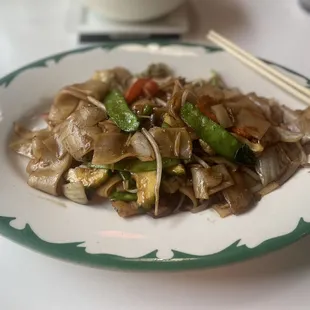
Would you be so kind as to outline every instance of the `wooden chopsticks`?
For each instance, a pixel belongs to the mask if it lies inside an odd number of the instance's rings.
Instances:
[[[212,30],[208,33],[207,38],[214,43],[222,48],[229,53],[234,56],[242,62],[262,75],[281,88],[310,106],[310,89],[303,86],[281,73],[270,66],[249,53],[245,51],[230,41],[219,34]]]

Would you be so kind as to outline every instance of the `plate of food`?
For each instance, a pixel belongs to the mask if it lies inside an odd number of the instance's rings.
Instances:
[[[310,111],[304,104],[245,66],[219,48],[187,44],[164,44],[158,43],[136,44],[120,43],[88,47],[59,54],[37,61],[0,79],[0,197],[0,234],[22,245],[51,256],[81,264],[106,268],[150,270],[178,270],[216,266],[244,260],[278,249],[310,233],[310,197],[307,193],[310,176],[308,172],[310,148]],[[269,62],[267,63],[305,87],[310,84],[307,78],[282,66]]]

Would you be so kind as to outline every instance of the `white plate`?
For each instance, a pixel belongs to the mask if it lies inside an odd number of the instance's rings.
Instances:
[[[45,111],[55,93],[64,85],[87,80],[96,69],[124,66],[134,72],[139,72],[152,62],[164,62],[172,66],[176,73],[191,79],[210,76],[210,69],[218,71],[229,85],[238,87],[245,92],[254,91],[264,96],[273,97],[282,103],[294,108],[305,108],[302,104],[242,65],[226,53],[214,48],[193,45],[129,44],[110,44],[98,47],[90,47],[55,55],[31,64],[12,73],[0,80],[0,233],[17,242],[49,255],[76,262],[94,266],[142,269],[164,269],[168,270],[216,266],[256,256],[289,244],[310,232],[310,196],[308,192],[310,176],[306,169],[302,170],[280,189],[263,198],[253,210],[241,216],[231,216],[223,220],[210,210],[196,214],[184,213],[157,220],[144,216],[128,219],[120,218],[112,209],[109,202],[99,206],[82,206],[61,198],[52,197],[29,187],[26,182],[25,166],[26,162],[8,149],[8,143],[14,121],[21,120],[29,126],[35,127],[41,125],[35,116],[41,111]],[[290,70],[274,65],[303,85],[310,84],[306,78]]]

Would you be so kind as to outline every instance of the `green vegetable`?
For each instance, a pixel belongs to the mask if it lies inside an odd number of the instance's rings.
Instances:
[[[153,161],[143,162],[137,159],[126,159],[118,162],[112,165],[97,165],[89,163],[88,165],[92,168],[105,169],[111,169],[119,171],[128,171],[136,173],[139,172],[155,171],[157,166],[155,161]],[[163,158],[163,168],[174,166],[180,163],[180,160],[176,159]]]
[[[123,180],[126,181],[124,180],[129,180],[131,179],[131,175],[130,172],[126,171],[120,171],[119,173]]]
[[[179,165],[169,167],[164,169],[164,172],[168,173],[167,174],[175,176],[184,175],[186,174],[185,167],[181,164],[177,164]]]
[[[130,172],[126,171],[119,171],[120,176],[122,177],[123,181],[127,182],[128,186],[129,189],[134,188],[136,184],[135,183],[135,182],[132,177]]]
[[[164,122],[163,122],[161,127],[164,128],[170,128],[171,126]]]
[[[184,122],[180,119],[177,119],[168,113],[165,113],[163,116],[163,124],[162,127],[164,127],[163,125],[166,124],[167,126],[167,128],[172,127],[177,128],[181,127],[185,127],[185,126]]]
[[[110,118],[115,122],[118,127],[124,131],[129,132],[136,131],[139,127],[140,123],[136,115],[131,111],[126,102],[123,96],[117,91],[113,90],[106,97],[104,103],[107,112]]]
[[[226,130],[203,114],[199,110],[197,107],[190,103],[186,102],[181,109],[181,116],[184,122],[190,127],[195,130],[195,133],[204,141],[209,144],[214,151],[218,154],[232,161],[243,164],[254,165],[255,163],[255,156],[248,146],[240,142]]]
[[[123,201],[136,201],[137,199],[137,194],[133,193],[125,192],[121,192],[115,191],[108,197],[112,200]]]
[[[136,181],[138,191],[137,194],[137,202],[139,206],[141,206],[146,209],[149,209],[154,205],[156,197],[155,191],[156,183],[156,171],[150,171],[146,172],[134,173],[134,177]]]
[[[89,187],[96,188],[100,186],[102,184],[109,178],[110,174],[109,170],[99,169],[94,169],[86,167],[75,167],[77,168],[72,168],[68,170],[66,177],[66,180],[70,182],[71,183],[80,182],[84,185],[82,186],[89,188]]]
[[[152,114],[153,110],[152,106],[148,105],[145,105],[143,109],[142,114],[148,116]]]

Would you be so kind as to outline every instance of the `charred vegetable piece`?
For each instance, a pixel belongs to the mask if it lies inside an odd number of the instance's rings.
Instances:
[[[104,169],[111,169],[119,171],[128,171],[136,173],[140,172],[155,171],[156,169],[156,161],[143,162],[137,159],[127,159],[118,162],[112,165],[103,165],[89,164],[89,166],[93,168]],[[176,159],[171,159],[163,158],[163,168],[167,168],[173,166],[174,166],[180,163],[180,160]]]
[[[71,183],[77,182],[81,182],[82,183],[84,187],[89,187],[96,188],[102,184],[108,179],[110,174],[109,170],[103,169],[96,169],[84,167],[78,167],[71,169],[68,171],[66,179]]]
[[[112,200],[125,201],[137,201],[137,194],[133,193],[125,192],[115,191],[108,197]]]
[[[150,171],[148,172],[142,172],[134,174],[134,177],[136,181],[138,191],[137,196],[137,201],[138,205],[143,207],[144,208],[148,209],[152,207],[153,204],[154,206],[155,200],[155,195],[156,175],[156,171]]]
[[[140,123],[137,117],[129,108],[123,96],[117,91],[113,90],[106,97],[104,103],[108,114],[111,119],[116,123],[118,127],[124,131],[129,132],[136,131],[139,127]]]
[[[254,165],[255,163],[255,156],[248,146],[240,142],[226,130],[206,116],[201,113],[197,107],[192,104],[187,102],[182,106],[181,113],[182,119],[186,122],[188,126],[194,129],[196,134],[204,141],[208,143],[215,152],[224,157],[228,159],[236,162],[241,164]]]

